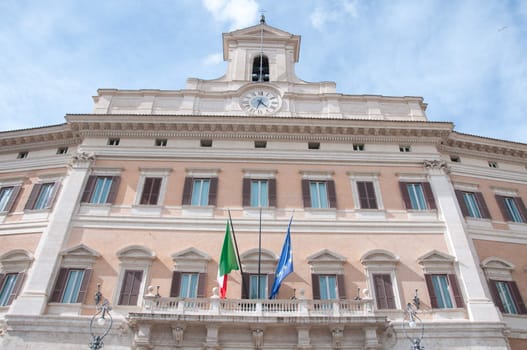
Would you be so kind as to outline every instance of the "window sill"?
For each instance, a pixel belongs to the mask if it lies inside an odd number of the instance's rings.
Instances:
[[[527,232],[527,223],[509,222],[508,223],[509,228],[511,231],[522,232]]]
[[[82,304],[80,303],[48,303],[47,313],[51,315],[62,315],[60,316],[74,315],[76,316],[81,314],[82,308]]]
[[[321,219],[336,219],[336,212],[337,214],[336,208],[305,208],[304,211],[306,217]]]
[[[447,308],[443,309],[432,309],[431,314],[433,320],[443,320],[462,319],[466,319],[467,317],[466,310],[463,308]]]
[[[108,216],[109,216],[111,209],[112,204],[97,204],[85,203],[81,203],[79,210],[79,214],[84,215]]]
[[[162,214],[163,206],[159,205],[152,205],[136,204],[132,206],[132,213],[133,215],[144,216],[153,216],[160,217]]]
[[[24,213],[22,221],[29,221],[44,220],[48,219],[48,217],[50,213],[50,209],[41,209],[37,210],[25,210]]]
[[[183,206],[182,211],[183,215],[192,215],[202,217],[213,217],[214,211],[215,206],[193,206],[187,205],[189,206]]]
[[[492,223],[490,219],[478,218],[466,217],[466,222],[469,227],[478,228],[483,228],[492,229]]]
[[[438,210],[422,210],[410,209],[412,210],[408,210],[408,217],[409,219],[420,220],[434,220],[438,218],[437,211]]]
[[[357,219],[372,220],[385,220],[386,218],[386,213],[384,210],[380,209],[356,209],[355,214]]]
[[[263,218],[274,218],[275,216],[275,208],[273,207],[260,208],[256,207],[244,207],[243,209],[244,213],[244,216],[248,217],[255,218],[259,217],[261,211],[262,217]]]

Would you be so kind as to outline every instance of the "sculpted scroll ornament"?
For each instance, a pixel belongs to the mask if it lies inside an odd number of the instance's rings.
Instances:
[[[425,160],[423,163],[425,169],[436,170],[442,170],[446,173],[449,173],[450,170],[446,162],[447,161],[439,160]]]
[[[78,152],[78,153],[72,156],[71,159],[70,164],[73,166],[77,166],[83,163],[89,163],[95,160],[95,154],[91,152],[90,153],[86,152]]]

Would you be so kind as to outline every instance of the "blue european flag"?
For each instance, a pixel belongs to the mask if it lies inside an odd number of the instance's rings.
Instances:
[[[279,261],[277,267],[275,275],[275,279],[273,284],[269,298],[274,299],[278,293],[280,287],[282,282],[286,276],[293,272],[293,262],[292,249],[290,237],[290,228],[292,220],[292,216],[291,218],[288,227],[285,240],[283,246]]]

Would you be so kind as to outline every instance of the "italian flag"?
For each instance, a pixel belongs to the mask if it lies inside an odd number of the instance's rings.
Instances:
[[[229,221],[227,224],[225,236],[219,262],[217,280],[219,285],[220,291],[220,296],[223,300],[225,297],[227,289],[228,274],[233,270],[239,270],[239,267],[231,235]]]

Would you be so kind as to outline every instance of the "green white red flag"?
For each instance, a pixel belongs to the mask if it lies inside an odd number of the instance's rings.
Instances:
[[[219,286],[220,292],[220,296],[223,300],[225,297],[227,289],[228,275],[232,270],[239,270],[239,267],[234,247],[233,241],[231,235],[229,222],[227,222],[226,232],[220,257],[218,268],[218,274],[217,279]]]

